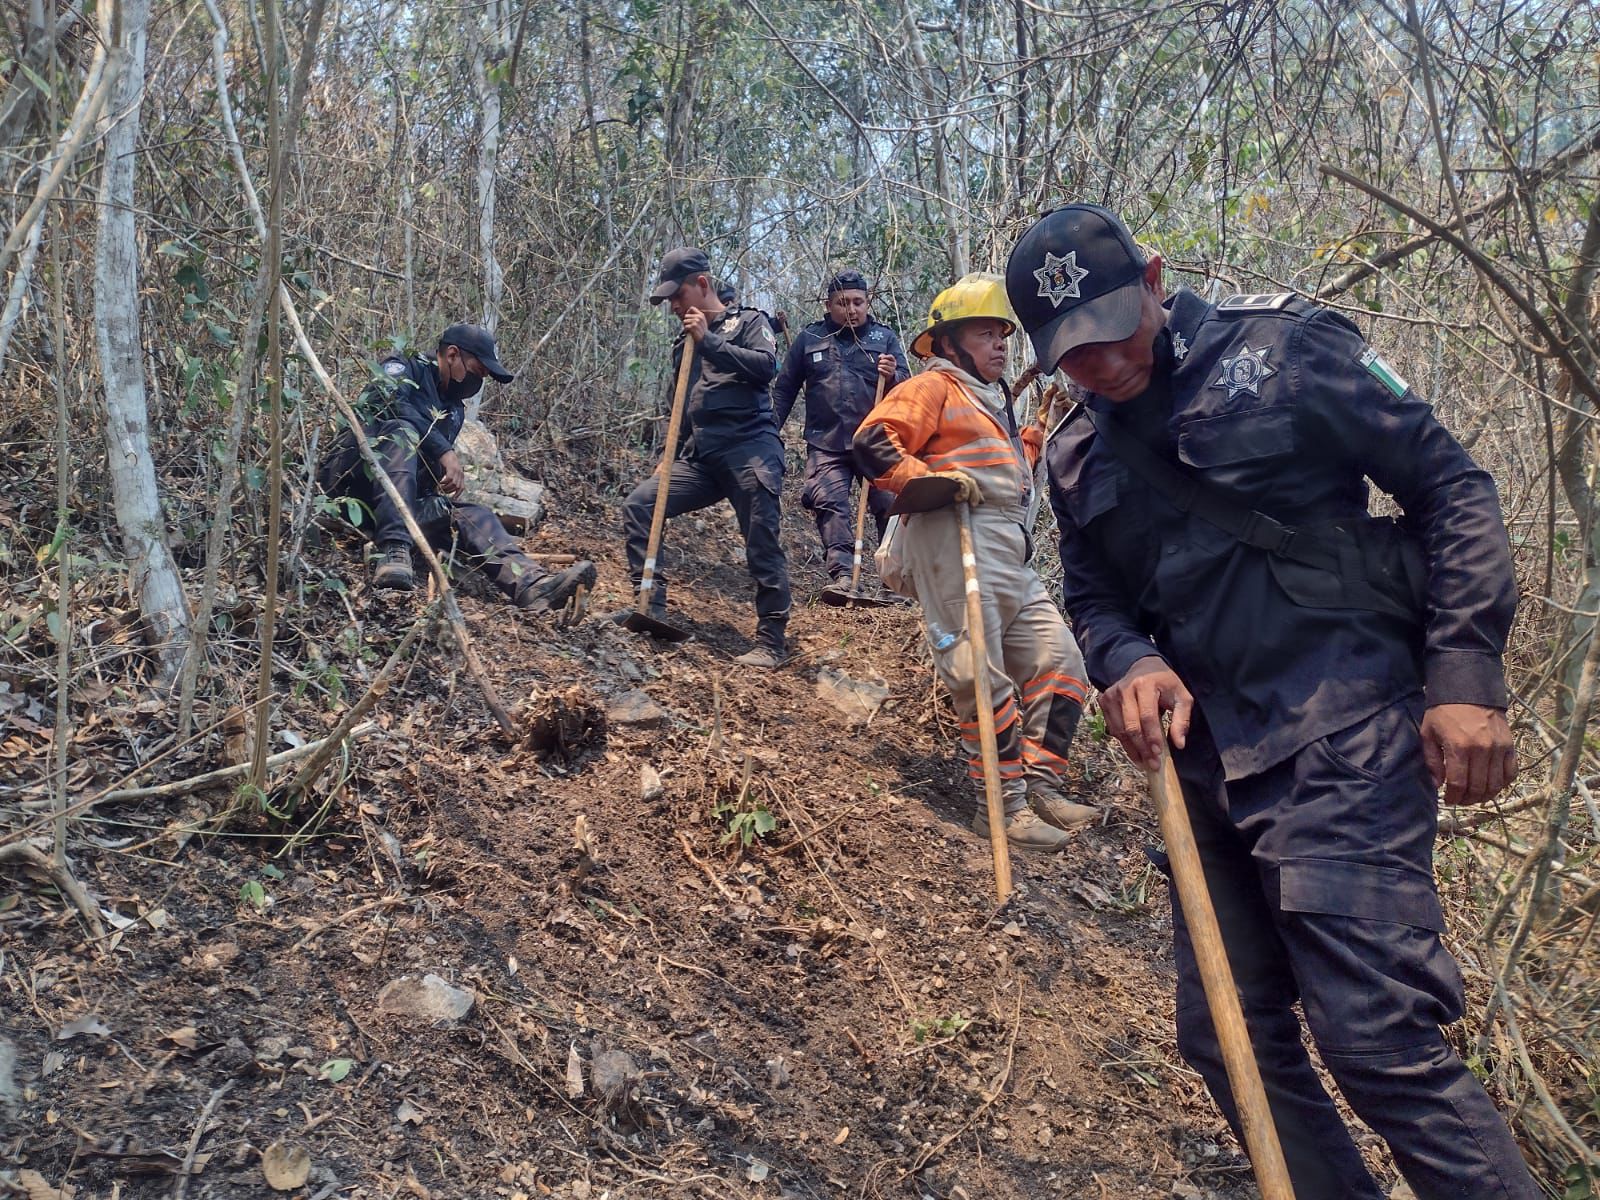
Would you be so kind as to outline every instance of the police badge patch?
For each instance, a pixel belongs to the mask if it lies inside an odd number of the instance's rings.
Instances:
[[[1032,272],[1039,285],[1037,296],[1050,300],[1053,307],[1057,307],[1068,298],[1081,298],[1079,284],[1090,272],[1076,264],[1076,250],[1059,257],[1046,250],[1044,265]]]
[[[407,368],[405,363],[398,361],[392,361],[384,364],[384,369],[387,374],[394,377],[398,377],[406,374]]]
[[[1260,397],[1259,385],[1266,379],[1277,373],[1276,368],[1267,363],[1266,358],[1272,347],[1253,349],[1246,346],[1239,353],[1221,360],[1219,376],[1209,386],[1226,388],[1229,401],[1242,391]]]

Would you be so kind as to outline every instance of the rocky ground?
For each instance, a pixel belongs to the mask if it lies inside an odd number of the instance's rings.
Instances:
[[[565,628],[469,593],[462,606],[497,688],[517,709],[518,737],[501,736],[447,636],[431,629],[412,665],[374,712],[377,728],[336,763],[292,822],[272,821],[227,789],[98,805],[74,828],[70,865],[106,915],[106,937],[89,937],[77,913],[31,871],[0,873],[0,1192],[39,1197],[708,1197],[1234,1197],[1255,1194],[1240,1156],[1173,1042],[1166,888],[1142,853],[1155,839],[1139,785],[1085,722],[1077,789],[1105,818],[1058,857],[1015,856],[1017,896],[997,913],[988,850],[967,828],[973,803],[948,706],[935,688],[915,613],[796,606],[794,663],[771,675],[733,667],[753,623],[737,534],[726,508],[675,522],[674,603],[696,635],[681,647],[654,645],[597,616],[629,598],[610,508],[566,506],[529,544],[596,558],[602,574],[589,619]],[[277,749],[324,733],[424,605],[370,594],[362,565],[333,543],[308,548],[300,608],[282,629]],[[128,615],[86,593],[84,618],[106,623],[74,691],[71,792],[93,796],[172,741],[171,707],[139,681]],[[0,756],[0,815],[10,827],[39,818],[51,718],[19,700],[52,694],[50,643],[20,638]],[[137,777],[140,786],[197,774],[239,752],[217,738],[173,753]],[[800,599],[821,585],[813,532],[794,503],[788,533]],[[247,702],[252,599],[232,597],[235,642],[218,647]],[[869,685],[870,720],[841,711],[838,672]]]

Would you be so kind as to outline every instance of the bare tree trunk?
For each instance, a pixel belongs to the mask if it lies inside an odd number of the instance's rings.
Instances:
[[[107,449],[115,512],[148,640],[157,653],[163,683],[172,683],[181,666],[189,638],[189,617],[181,584],[165,538],[165,527],[149,440],[149,420],[141,365],[137,233],[134,214],[135,147],[139,130],[144,83],[149,0],[122,0],[117,45],[122,62],[112,125],[107,134],[100,192],[94,287],[97,341],[107,414]]]
[[[472,66],[480,113],[480,132],[477,162],[478,246],[483,265],[483,293],[482,323],[492,334],[496,332],[503,291],[503,273],[496,254],[495,227],[496,175],[501,128],[501,99],[498,79],[491,77],[491,68],[497,67],[506,57],[507,14],[505,0],[487,0],[481,26],[477,18],[470,21],[473,55]],[[473,397],[467,404],[467,418],[476,420],[481,404],[481,397]]]

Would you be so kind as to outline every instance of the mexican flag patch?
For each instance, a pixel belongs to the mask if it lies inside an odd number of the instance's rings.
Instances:
[[[1403,397],[1409,386],[1405,380],[1397,374],[1375,350],[1367,347],[1359,357],[1358,362],[1397,397]]]

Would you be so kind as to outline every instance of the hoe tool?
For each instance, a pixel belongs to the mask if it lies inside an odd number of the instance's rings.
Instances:
[[[636,607],[619,622],[626,628],[664,641],[677,642],[688,639],[688,631],[649,614],[654,595],[656,565],[666,518],[671,468],[675,460],[689,379],[695,356],[695,344],[686,336],[681,355],[673,402],[660,466],[658,487]]]
[[[973,543],[969,503],[956,503],[957,483],[931,474],[910,481],[901,492],[893,511],[897,513],[925,512],[956,504],[966,603],[966,622],[972,658],[987,810],[998,903],[1004,904],[1012,892],[1011,865],[1005,831],[1004,808],[980,588]]]
[[[897,602],[885,596],[864,594],[861,589],[861,578],[864,548],[864,530],[868,509],[868,499],[871,488],[870,480],[863,477],[860,482],[860,492],[856,515],[854,553],[849,595],[830,589],[824,591],[820,597],[824,603],[837,607],[853,606],[878,608],[894,606]],[[874,407],[882,400],[885,383],[884,376],[878,374]]]
[[[1237,1106],[1246,1144],[1263,1200],[1294,1200],[1294,1193],[1253,1050],[1182,793],[1180,782],[1167,748],[1163,745],[1160,769],[1146,771],[1150,793],[1158,815],[1174,881]]]

